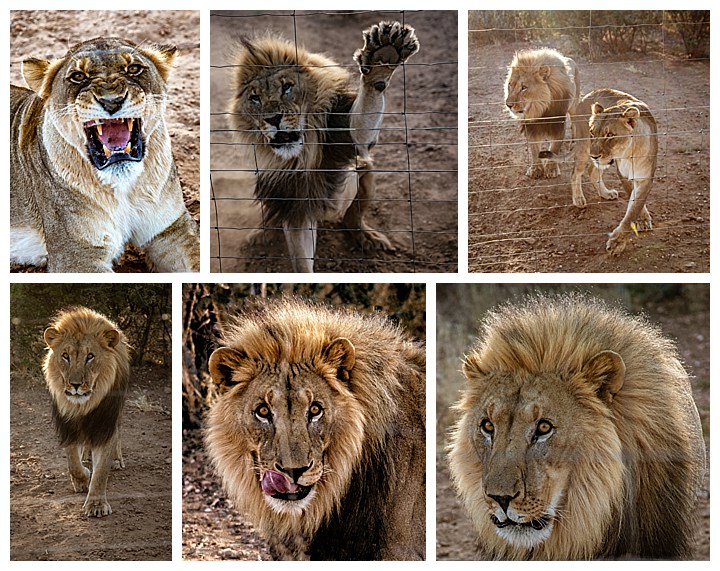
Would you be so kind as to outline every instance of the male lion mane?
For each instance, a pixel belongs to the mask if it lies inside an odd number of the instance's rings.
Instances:
[[[230,372],[227,363],[209,366],[216,381],[228,391],[238,391],[237,387],[224,387],[219,376],[252,376],[252,371],[282,363],[317,371],[322,377],[337,375],[337,384],[333,383],[337,407],[343,410],[344,429],[333,431],[329,447],[322,453],[328,469],[316,485],[317,493],[301,514],[271,510],[264,498],[254,460],[252,444],[232,430],[229,417],[239,413],[221,397],[212,409],[207,422],[206,442],[213,465],[239,509],[247,514],[272,546],[281,544],[297,550],[291,558],[371,560],[380,559],[425,559],[425,357],[423,348],[407,339],[398,327],[378,315],[366,316],[344,309],[322,306],[297,298],[272,300],[238,317],[224,329],[223,345],[242,352],[243,357]],[[353,345],[355,359],[351,370],[332,370],[325,349],[340,337]],[[243,367],[251,367],[251,371],[239,372]]]
[[[542,559],[557,560],[624,557],[687,559],[691,556],[697,495],[705,472],[705,448],[697,410],[692,399],[688,377],[681,364],[674,343],[662,336],[659,329],[645,320],[582,295],[536,296],[521,304],[509,304],[487,314],[482,324],[480,337],[463,364],[468,387],[457,407],[462,417],[455,428],[449,448],[452,478],[479,532],[478,544],[483,559]],[[531,378],[549,375],[571,386],[571,392],[587,414],[570,420],[572,430],[580,433],[583,449],[572,455],[573,465],[554,529],[544,543],[529,549],[512,546],[498,535],[483,498],[483,464],[470,436],[475,427],[463,423],[480,398],[493,390],[484,379],[494,374],[513,374],[531,384]],[[601,351],[620,354],[625,366],[624,382],[616,394],[603,393],[603,388],[591,386],[581,372]],[[607,369],[607,380],[615,373]]]
[[[308,218],[321,219],[327,207],[342,190],[348,167],[356,162],[356,152],[350,132],[350,113],[356,94],[349,72],[325,55],[310,52],[279,36],[268,35],[263,37],[241,39],[242,49],[234,60],[237,71],[234,77],[233,97],[229,106],[231,126],[238,131],[239,138],[248,144],[247,152],[253,152],[250,162],[258,168],[255,196],[263,204],[264,224],[280,228],[284,222],[295,227]],[[283,68],[298,70],[296,76],[299,86],[307,90],[298,112],[306,123],[303,128],[304,141],[302,154],[291,159],[282,158],[275,153],[249,117],[241,111],[243,94],[248,83],[262,75],[270,75]],[[357,159],[358,166],[370,164],[368,159]]]

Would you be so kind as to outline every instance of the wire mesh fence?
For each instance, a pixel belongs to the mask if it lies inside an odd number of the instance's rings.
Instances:
[[[293,269],[282,227],[268,215],[267,203],[257,202],[255,194],[257,178],[277,173],[312,179],[325,173],[345,178],[351,170],[364,174],[368,167],[361,160],[342,168],[306,164],[305,155],[298,161],[269,166],[258,159],[258,143],[248,142],[231,119],[229,108],[242,38],[256,38],[268,34],[288,40],[312,53],[322,53],[333,60],[317,68],[342,68],[351,74],[352,85],[360,85],[361,76],[352,53],[363,46],[363,30],[382,21],[397,21],[415,28],[421,50],[397,68],[385,91],[385,107],[376,145],[372,149],[375,195],[365,206],[367,223],[387,236],[393,250],[372,249],[357,239],[357,233],[338,223],[320,223],[314,255],[315,272],[457,272],[457,12],[400,11],[384,12],[287,11],[283,12],[211,12],[211,181],[211,270],[222,272],[284,272]],[[306,152],[345,152],[312,137],[314,109],[308,105],[299,122],[308,126],[303,143]],[[290,196],[285,202],[285,209],[303,208],[304,198]],[[326,114],[329,123],[337,119]]]
[[[553,12],[469,12],[469,139],[469,270],[476,272],[709,272],[709,224],[710,156],[709,12],[631,11],[615,12]],[[582,95],[605,87],[625,92],[646,103],[657,124],[657,168],[646,204],[653,218],[652,231],[634,233],[623,251],[614,256],[606,253],[606,240],[625,214],[629,197],[613,167],[604,172],[606,187],[620,191],[618,200],[601,199],[584,176],[583,187],[587,203],[583,209],[573,204],[571,186],[576,150],[568,120],[566,138],[559,156],[560,175],[555,178],[531,178],[526,174],[530,163],[528,144],[519,122],[508,113],[504,90],[508,68],[517,50],[551,48],[576,61]]]

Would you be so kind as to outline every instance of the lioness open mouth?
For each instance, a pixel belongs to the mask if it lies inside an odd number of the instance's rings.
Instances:
[[[136,118],[120,118],[118,119],[96,119],[85,123],[89,155],[92,162],[98,170],[102,170],[112,164],[122,161],[141,161],[144,156],[144,144],[140,135],[141,120]]]
[[[263,475],[261,479],[261,486],[264,493],[274,498],[289,501],[298,501],[306,498],[312,489],[312,486],[305,486],[292,482],[283,474],[272,470],[268,470]]]
[[[515,522],[509,518],[501,522],[495,515],[491,515],[490,519],[497,528],[502,528],[510,526],[525,527],[530,527],[535,530],[539,531],[545,528],[550,524],[551,520],[550,516],[543,516],[526,523],[519,523]]]

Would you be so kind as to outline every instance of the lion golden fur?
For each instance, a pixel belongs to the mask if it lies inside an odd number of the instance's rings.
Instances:
[[[240,317],[227,327],[223,341],[226,349],[220,349],[210,358],[209,371],[225,392],[212,407],[207,422],[206,443],[213,465],[238,508],[249,516],[268,541],[274,558],[300,559],[416,559],[424,557],[425,487],[424,351],[384,318],[324,307],[297,298],[268,303]],[[253,385],[263,370],[281,371],[284,364],[307,373],[307,377],[293,380],[293,391],[322,390],[306,379],[313,376],[332,390],[331,402],[323,404],[335,415],[323,455],[325,467],[313,499],[303,510],[286,511],[270,509],[261,488],[257,452],[264,443],[252,441],[247,425],[252,419],[239,419],[244,401],[256,398]],[[341,371],[326,350],[338,338],[354,347],[354,363],[349,371]],[[218,357],[230,347],[234,357]]]
[[[533,163],[527,174],[536,178],[544,176],[549,178],[557,176],[559,171],[552,155],[559,154],[565,134],[566,114],[572,115],[580,99],[580,84],[578,71],[575,62],[550,48],[517,51],[508,69],[505,85],[505,103],[512,116],[519,120],[530,144],[531,159]],[[539,158],[540,144],[545,140],[550,142],[551,163],[543,167]]]
[[[129,346],[122,331],[106,317],[88,308],[78,307],[61,312],[57,318],[45,331],[44,336],[48,349],[43,365],[43,370],[52,401],[53,419],[57,435],[66,452],[70,477],[76,492],[89,491],[84,507],[85,514],[100,517],[113,513],[106,497],[107,479],[114,459],[120,468],[124,466],[121,449],[119,430],[130,375]],[[92,472],[82,465],[82,457],[89,457],[91,452],[93,467]]]
[[[693,534],[694,508],[705,470],[705,451],[699,417],[691,395],[690,384],[673,343],[647,321],[583,296],[538,297],[519,305],[508,305],[486,316],[479,340],[463,363],[468,385],[457,407],[461,416],[452,436],[449,459],[453,480],[478,530],[481,555],[489,559],[539,559],[556,560],[616,557],[629,554],[641,558],[689,558]],[[495,505],[487,495],[488,479],[502,477],[493,471],[499,463],[513,485],[530,490],[540,471],[561,482],[561,496],[550,536],[532,548],[515,545],[500,536],[502,530],[491,519]],[[510,421],[520,423],[522,409],[532,405],[557,429],[535,463],[531,462],[534,444],[513,457],[508,448],[484,450],[478,428],[485,417],[506,410]],[[491,442],[501,441],[498,419]],[[524,386],[503,393],[504,387],[516,383]]]

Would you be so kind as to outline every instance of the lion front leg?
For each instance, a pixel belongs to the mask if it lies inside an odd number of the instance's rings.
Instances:
[[[634,184],[625,215],[617,227],[609,234],[609,238],[606,244],[606,250],[615,256],[624,250],[629,234],[632,230],[633,222],[637,231],[646,231],[652,229],[652,220],[649,212],[645,204],[646,200],[651,188],[652,183],[652,179],[634,180]]]
[[[108,442],[102,446],[93,448],[92,453],[93,469],[87,496],[83,508],[86,515],[94,517],[103,517],[111,514],[112,510],[110,505],[107,500],[107,483],[110,471],[117,452],[117,435]]]
[[[350,123],[352,137],[358,148],[358,153],[364,157],[369,156],[369,150],[377,141],[380,126],[382,122],[385,103],[383,94],[393,74],[398,67],[419,50],[419,42],[412,27],[398,22],[382,22],[363,31],[364,47],[355,51],[354,58],[358,64],[361,74],[361,81],[357,96],[351,110]]]
[[[199,272],[200,268],[199,238],[196,224],[188,212],[184,211],[174,222],[145,245],[149,263],[154,272]]]
[[[307,220],[299,224],[291,225],[291,223],[285,223],[283,229],[286,240],[291,261],[294,272],[313,272],[315,253],[317,238],[317,220]]]
[[[70,445],[66,447],[66,453],[68,465],[68,469],[72,485],[76,493],[87,491],[89,486],[91,473],[89,469],[82,465],[83,447],[79,445]]]

